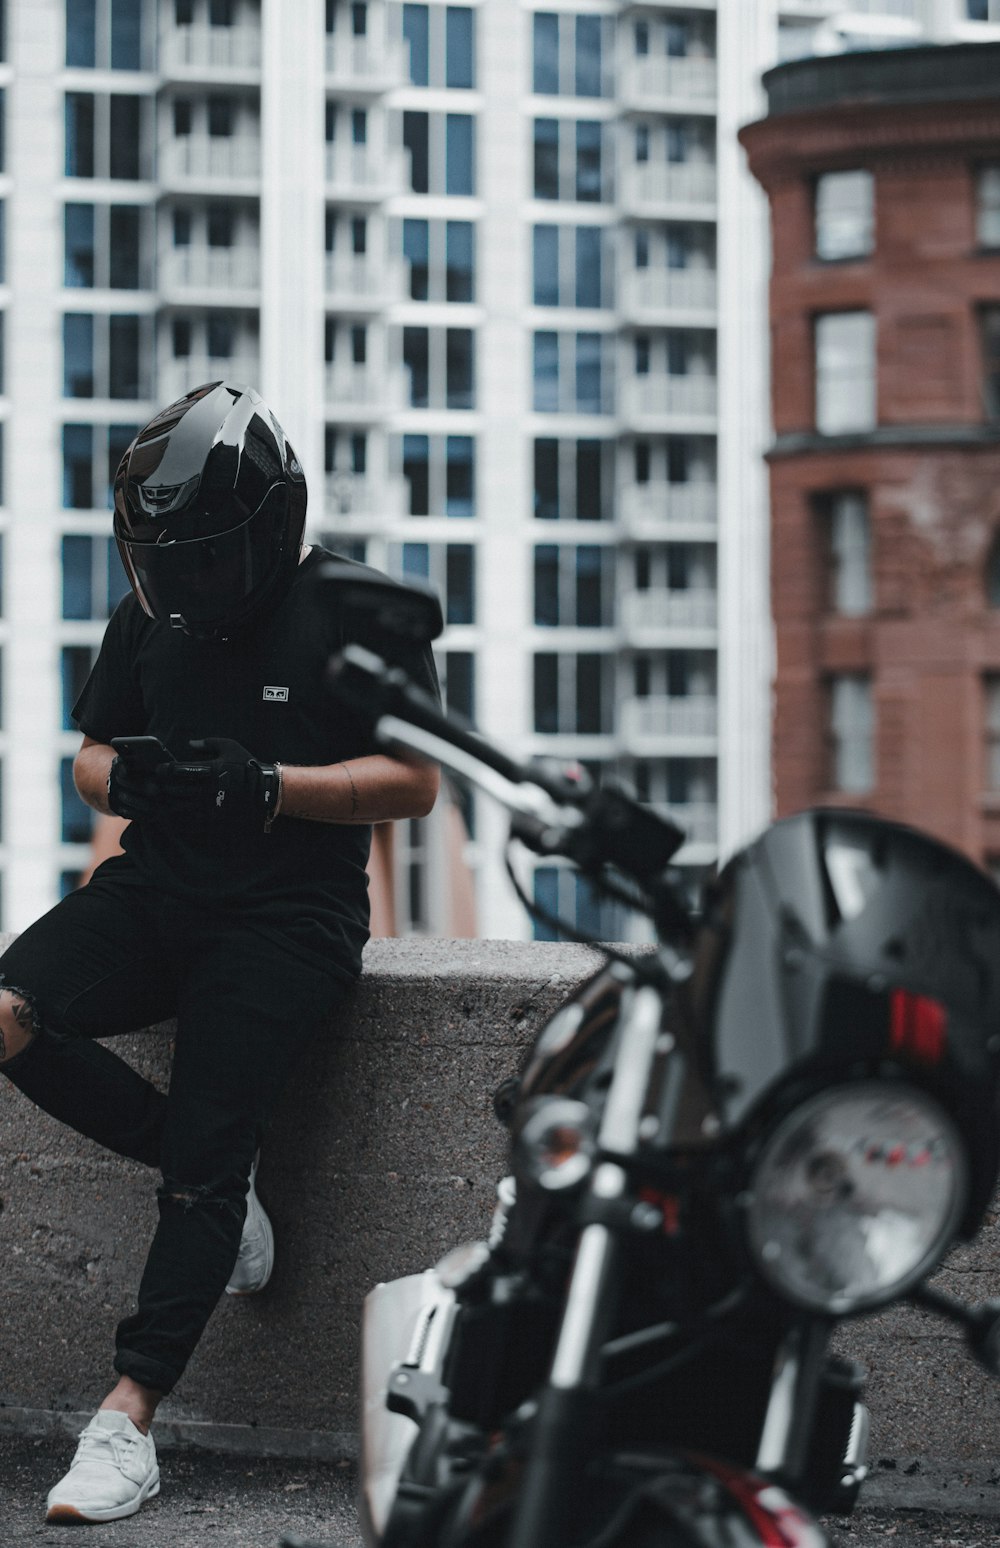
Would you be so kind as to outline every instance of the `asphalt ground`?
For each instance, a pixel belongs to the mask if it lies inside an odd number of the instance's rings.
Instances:
[[[0,1548],[159,1548],[277,1548],[284,1534],[339,1548],[362,1548],[355,1507],[356,1476],[352,1464],[263,1459],[190,1449],[169,1450],[160,1454],[162,1492],[135,1516],[119,1522],[90,1526],[49,1525],[44,1521],[45,1494],[65,1470],[74,1448],[71,1439],[36,1439],[0,1434]],[[835,1548],[995,1548],[1000,1541],[1000,1468],[995,1482],[990,1469],[973,1472],[960,1467],[888,1463],[878,1467],[854,1516],[824,1522]]]

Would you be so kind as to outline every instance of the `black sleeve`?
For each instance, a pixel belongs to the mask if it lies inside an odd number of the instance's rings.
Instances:
[[[109,743],[112,736],[145,734],[147,727],[147,718],[134,669],[133,611],[137,605],[133,597],[127,595],[118,606],[108,624],[96,663],[72,711],[73,718],[83,733],[97,741]]]

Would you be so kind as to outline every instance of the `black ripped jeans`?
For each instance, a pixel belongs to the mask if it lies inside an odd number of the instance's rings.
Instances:
[[[0,987],[19,992],[32,1008],[36,1033],[25,1049],[0,1068],[38,1107],[109,1149],[160,1170],[159,1219],[139,1288],[137,1309],[117,1326],[115,1369],[147,1386],[167,1393],[178,1380],[234,1268],[246,1208],[245,1197],[253,1154],[285,1078],[301,1048],[347,994],[351,980],[339,965],[295,944],[294,933],[268,932],[155,891],[138,880],[126,856],[105,863],[87,887],[71,894],[16,939],[0,959]],[[109,1049],[94,1041],[175,1017],[178,1026],[168,1095],[160,1092]]]

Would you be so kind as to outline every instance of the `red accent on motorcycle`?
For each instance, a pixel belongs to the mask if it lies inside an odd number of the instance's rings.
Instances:
[[[890,1045],[894,1051],[907,1054],[925,1064],[938,1064],[944,1056],[947,1034],[947,1013],[945,1007],[935,1000],[901,989],[895,989],[890,996]]]
[[[717,1478],[757,1532],[761,1548],[823,1548],[826,1539],[816,1523],[782,1488],[761,1477],[727,1465],[714,1458],[701,1455],[696,1459],[702,1467]]]

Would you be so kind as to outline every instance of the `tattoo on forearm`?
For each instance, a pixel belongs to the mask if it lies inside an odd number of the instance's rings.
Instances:
[[[350,820],[354,820],[357,814],[359,802],[357,790],[353,776],[349,767],[346,762],[342,762],[341,765],[347,774],[351,789],[351,805]]]

